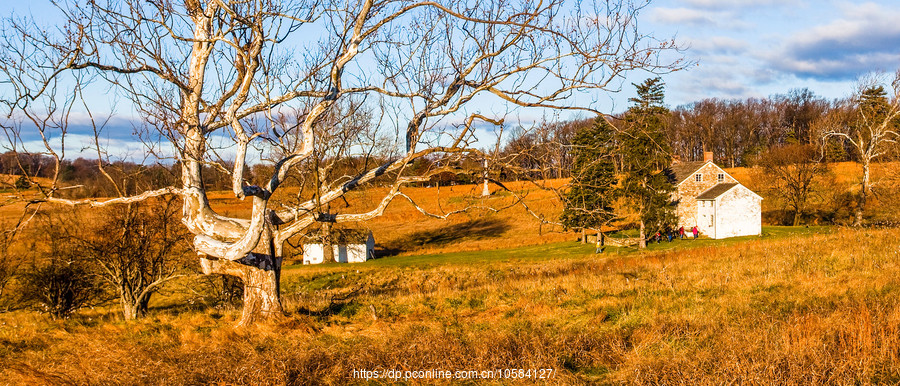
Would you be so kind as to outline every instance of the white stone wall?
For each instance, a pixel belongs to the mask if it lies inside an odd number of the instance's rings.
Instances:
[[[335,253],[336,261],[342,263],[354,263],[365,262],[369,256],[367,245],[365,244],[349,244],[347,245],[343,245],[335,246]]]
[[[713,200],[698,200],[698,228],[703,235],[716,239],[740,236],[755,235],[761,234],[761,198],[742,185],[738,185]]]
[[[322,244],[303,244],[303,264],[320,264],[324,262],[324,249]]]
[[[761,234],[761,199],[746,187],[738,185],[724,194],[719,196],[716,201],[716,217],[715,238],[722,238],[751,235],[757,235]]]
[[[695,200],[697,203],[697,220],[696,224],[700,233],[705,236],[715,238],[716,226],[716,200]],[[690,228],[686,226],[686,232]]]
[[[333,257],[336,262],[345,263],[354,263],[367,261],[374,254],[374,240],[370,237],[365,244],[333,245]],[[322,244],[305,244],[303,247],[303,264],[320,264],[324,262],[324,249]]]

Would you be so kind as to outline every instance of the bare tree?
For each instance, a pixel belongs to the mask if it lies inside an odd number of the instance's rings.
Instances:
[[[101,281],[94,275],[86,261],[80,258],[77,250],[73,246],[67,230],[53,226],[60,223],[57,216],[42,215],[39,224],[40,235],[36,237],[39,248],[48,256],[32,255],[33,260],[31,266],[23,270],[20,277],[20,291],[22,295],[22,302],[50,315],[54,318],[66,318],[79,309],[102,303],[109,298],[105,295]]]
[[[182,3],[128,0],[59,5],[65,21],[62,28],[42,28],[31,23],[10,21],[5,26],[0,68],[11,91],[3,96],[11,147],[21,149],[28,133],[37,132],[47,154],[63,159],[62,143],[74,102],[94,84],[108,86],[131,106],[145,125],[144,140],[156,155],[174,157],[180,166],[181,184],[107,200],[76,201],[59,198],[56,185],[41,188],[40,202],[100,206],[129,203],[160,195],[179,195],[183,201],[182,222],[191,233],[204,273],[234,275],[245,283],[242,324],[283,313],[279,293],[279,278],[283,243],[318,222],[336,223],[358,221],[378,217],[395,197],[404,197],[401,186],[427,177],[405,174],[407,166],[417,158],[472,152],[476,126],[501,124],[509,114],[528,109],[567,109],[600,113],[589,106],[572,106],[569,97],[577,93],[616,90],[624,72],[638,68],[656,72],[676,71],[683,63],[660,61],[661,52],[678,48],[671,42],[640,33],[635,23],[646,2],[626,0],[576,3],[499,1],[483,2],[375,1],[186,0]],[[272,198],[289,174],[323,158],[316,156],[317,144],[336,133],[328,118],[345,99],[368,100],[382,116],[377,129],[390,140],[390,150],[380,162],[363,163],[354,174],[325,181],[309,177],[317,186],[314,194],[292,202]],[[231,171],[233,196],[253,200],[250,218],[230,218],[212,210],[207,197],[203,166],[213,161],[220,150],[234,154]],[[350,191],[377,180],[390,188],[363,211],[333,214],[323,210]],[[244,170],[255,147],[271,149],[273,173],[257,185],[250,184]],[[343,154],[365,151],[357,142]],[[229,145],[218,150],[215,144],[224,139]]]
[[[125,320],[145,316],[151,297],[160,290],[163,284],[185,275],[190,264],[185,260],[190,248],[183,241],[183,230],[177,226],[177,204],[174,199],[167,199],[160,203],[153,202],[148,205],[130,204],[116,210],[102,211],[102,219],[98,219],[98,224],[88,227],[88,231],[71,231],[72,247],[78,248],[78,255],[88,263],[96,267],[96,274],[114,288],[120,302]]]
[[[814,192],[816,178],[827,172],[827,167],[821,162],[817,149],[812,145],[793,144],[773,148],[759,156],[758,166],[762,169],[761,177],[773,195],[782,198],[793,213],[792,226],[799,226],[802,213],[806,210],[810,196]]]
[[[900,72],[898,72],[891,83],[891,93],[889,97],[883,83],[883,79],[877,76],[870,77],[862,81],[857,94],[852,102],[856,109],[833,109],[831,113],[824,116],[816,123],[824,128],[824,139],[836,138],[850,144],[862,168],[862,178],[860,184],[859,200],[855,215],[854,226],[862,225],[864,208],[869,194],[873,186],[870,169],[873,162],[889,153],[900,137]]]
[[[0,235],[0,309],[5,310],[9,310],[18,299],[11,296],[8,290],[8,286],[16,275],[21,263],[21,259],[9,253],[9,247],[13,234],[12,232],[5,232]]]

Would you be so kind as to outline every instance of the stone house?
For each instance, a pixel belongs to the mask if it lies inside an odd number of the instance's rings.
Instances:
[[[692,227],[697,226],[700,233],[714,239],[750,235],[759,235],[761,231],[761,205],[762,197],[747,188],[713,162],[712,152],[705,152],[703,162],[676,162],[671,166],[676,182],[675,200],[676,204],[676,214],[679,220],[678,226],[683,226],[687,234]]]

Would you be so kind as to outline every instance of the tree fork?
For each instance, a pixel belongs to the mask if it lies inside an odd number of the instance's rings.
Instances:
[[[268,319],[273,319],[283,316],[284,312],[280,296],[280,276],[282,261],[282,257],[276,254],[276,250],[270,232],[264,232],[263,236],[255,249],[239,260],[233,261],[200,255],[201,267],[204,274],[221,274],[239,277],[243,283],[243,304],[242,313],[238,326],[247,326],[259,320]]]

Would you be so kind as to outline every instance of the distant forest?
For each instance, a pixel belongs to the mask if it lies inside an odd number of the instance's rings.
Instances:
[[[856,116],[857,104],[852,98],[829,101],[806,89],[798,89],[782,95],[761,99],[706,99],[678,107],[669,111],[666,133],[667,140],[675,158],[685,161],[701,161],[704,151],[713,152],[716,162],[725,167],[755,166],[759,155],[772,148],[794,144],[808,144],[818,148],[825,162],[857,161],[858,156],[850,145],[835,138],[824,139],[823,132],[836,122]],[[594,118],[540,125],[533,129],[516,133],[502,151],[502,155],[533,177],[543,176],[554,178],[567,177],[572,161],[569,151],[573,137],[579,127],[593,124]],[[622,123],[614,116],[609,120],[618,128]],[[895,153],[879,160],[897,158]]]
[[[852,98],[829,101],[805,88],[762,99],[706,99],[669,110],[666,136],[675,158],[685,161],[702,161],[704,150],[713,152],[716,162],[725,167],[754,166],[758,156],[775,147],[793,144],[809,144],[820,150],[823,162],[857,161],[858,156],[849,145],[835,138],[823,139],[826,122],[835,123],[835,117],[853,117],[858,106]],[[532,128],[515,130],[499,150],[490,155],[489,175],[498,180],[529,178],[569,178],[572,161],[570,151],[575,133],[579,127],[594,124],[595,118],[577,120],[543,123]],[[104,164],[105,176],[101,171],[97,160],[79,158],[60,162],[58,180],[66,186],[80,186],[65,195],[75,197],[95,197],[128,194],[176,184],[180,174],[177,165],[141,165],[123,161]],[[467,183],[479,181],[483,176],[482,158],[473,156],[456,156],[450,159],[436,157],[419,159],[406,170],[412,174],[433,170],[431,181],[425,185]],[[56,172],[55,159],[44,155],[7,152],[0,155],[0,173],[12,175],[26,174],[33,177],[53,178]],[[230,190],[230,163],[209,163],[205,171],[208,190]],[[337,171],[351,175],[365,163],[377,162],[378,156],[374,154],[372,160],[350,159],[341,161]],[[257,164],[248,167],[246,175],[254,179],[249,183],[262,183],[271,170],[271,165]],[[126,191],[118,193],[108,181],[111,177]],[[295,186],[307,184],[299,173],[291,183]],[[609,119],[616,126],[623,124],[614,116]],[[881,160],[897,158],[895,153]]]

